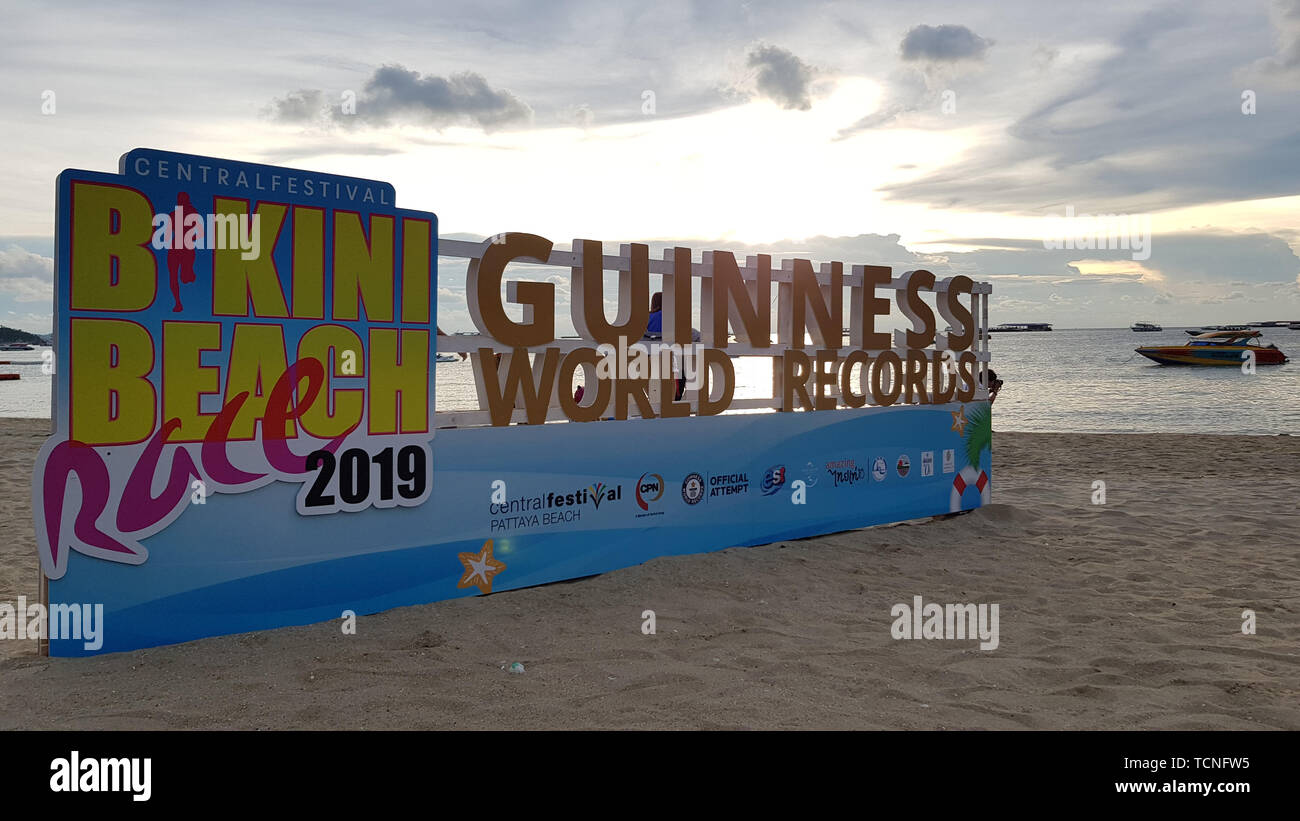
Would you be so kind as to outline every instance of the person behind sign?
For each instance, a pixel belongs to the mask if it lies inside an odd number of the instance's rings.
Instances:
[[[642,338],[653,341],[661,340],[663,334],[662,325],[663,321],[662,302],[662,292],[657,292],[652,295],[650,305],[650,312],[645,333]],[[684,393],[686,380],[683,375],[677,379],[674,401],[680,401]],[[699,330],[692,328],[692,342],[698,342],[700,338]]]
[[[650,313],[644,338],[653,340],[662,339],[662,292],[657,292],[652,295],[650,303]]]
[[[1005,381],[997,377],[996,371],[991,368],[987,370],[987,375],[981,379],[982,382],[987,381],[990,405],[994,402]]]

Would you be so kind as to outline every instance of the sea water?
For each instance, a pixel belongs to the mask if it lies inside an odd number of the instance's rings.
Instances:
[[[1139,346],[1182,344],[1188,337],[1181,328],[1140,334],[1124,328],[993,334],[990,342],[991,366],[1005,382],[993,408],[995,430],[1046,432],[1163,432],[1229,434],[1300,434],[1300,330],[1262,329],[1262,341],[1275,344],[1294,360],[1281,366],[1259,366],[1250,374],[1237,367],[1178,367],[1157,365],[1133,352]],[[42,348],[32,351],[0,351],[1,372],[19,372],[21,380],[0,381],[0,417],[49,417],[51,376],[42,372]],[[469,361],[436,364],[436,398],[439,411],[475,409],[478,401]],[[736,360],[736,399],[771,395],[771,360],[767,358],[741,358]]]

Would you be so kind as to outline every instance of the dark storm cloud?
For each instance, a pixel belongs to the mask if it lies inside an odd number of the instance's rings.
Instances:
[[[748,54],[748,66],[757,69],[756,86],[760,95],[773,100],[786,109],[809,110],[812,106],[810,87],[814,73],[811,67],[790,51],[774,45],[760,44],[751,49]]]
[[[266,112],[271,119],[288,124],[362,123],[372,125],[387,125],[395,122],[423,124],[438,128],[454,125],[472,125],[489,130],[530,123],[533,115],[532,108],[508,90],[493,87],[482,74],[468,71],[446,76],[424,75],[399,65],[386,65],[376,70],[365,82],[360,94],[348,102],[343,94],[336,100],[315,89],[300,89],[272,101]],[[354,103],[354,110],[344,105]]]
[[[529,122],[533,114],[529,106],[509,91],[492,87],[483,75],[467,71],[449,76],[423,75],[398,65],[387,65],[377,70],[367,82],[357,106],[357,116],[369,121],[383,124],[395,119],[423,121],[436,126],[451,125],[470,122],[484,129],[490,129]]]
[[[924,61],[947,62],[970,59],[981,60],[993,41],[979,36],[965,26],[945,24],[937,26],[919,25],[908,31],[901,44],[902,58],[907,61]]]

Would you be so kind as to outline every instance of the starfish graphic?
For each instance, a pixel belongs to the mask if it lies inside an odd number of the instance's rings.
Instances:
[[[482,551],[478,553],[459,553],[458,557],[465,568],[465,574],[456,586],[461,589],[471,587],[477,587],[482,594],[490,594],[492,590],[493,577],[497,573],[506,569],[506,565],[494,559],[492,554],[493,540],[489,539],[484,542]]]
[[[951,430],[959,433],[959,435],[964,435],[964,429],[968,421],[965,416],[964,405],[957,411],[951,412],[953,419]]]

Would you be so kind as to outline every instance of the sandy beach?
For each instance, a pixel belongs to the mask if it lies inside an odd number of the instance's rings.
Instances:
[[[358,619],[356,635],[344,635],[335,622],[77,660],[40,658],[32,641],[0,641],[0,729],[434,729],[666,728],[679,729],[1300,729],[1300,475],[1300,437],[998,433],[995,439],[993,504],[968,515],[867,529],[761,547],[670,558],[588,579],[392,611]],[[36,599],[38,578],[30,506],[31,467],[49,421],[4,419],[0,432],[0,600]],[[908,641],[891,639],[891,608],[918,595],[928,602],[998,603],[1001,640],[996,650],[980,650],[977,641]],[[1242,633],[1242,610],[1257,612],[1257,634]],[[643,635],[641,613],[655,610],[657,634]],[[1106,482],[1106,505],[1092,505],[1094,480]],[[502,670],[510,661],[524,664],[522,675]]]

